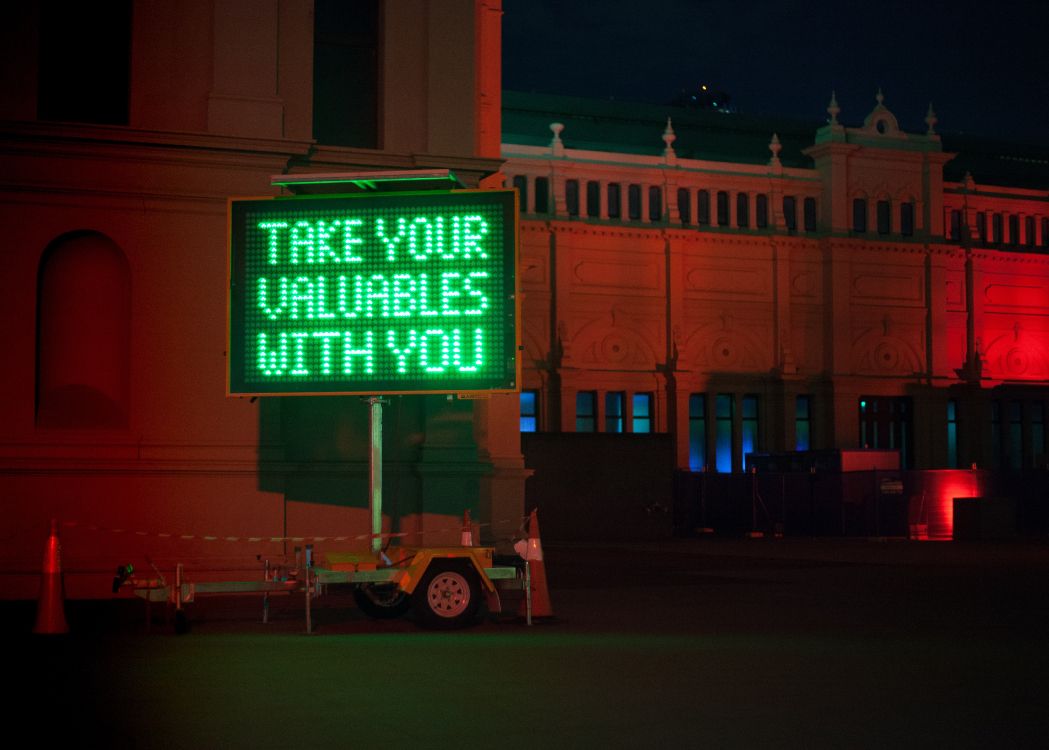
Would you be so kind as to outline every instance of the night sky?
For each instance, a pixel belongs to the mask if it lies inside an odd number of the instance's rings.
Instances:
[[[1049,3],[1017,0],[939,2],[910,0],[778,2],[774,0],[608,0],[592,3],[553,0],[504,0],[503,37],[505,89],[655,103],[669,103],[681,89],[693,89],[704,83],[730,93],[737,111],[822,123],[831,90],[836,90],[843,124],[856,127],[874,106],[878,86],[905,131],[924,132],[926,107],[932,100],[941,132],[962,132],[1045,145],[1049,132]]]

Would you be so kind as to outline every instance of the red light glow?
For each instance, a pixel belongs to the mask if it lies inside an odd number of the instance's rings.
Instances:
[[[954,530],[954,498],[963,497],[981,497],[987,479],[986,473],[978,470],[943,470],[924,472],[925,509],[930,539],[952,539]]]

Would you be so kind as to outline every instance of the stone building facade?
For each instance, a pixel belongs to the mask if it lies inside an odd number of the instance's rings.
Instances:
[[[806,125],[740,115],[504,92],[504,173],[521,192],[525,367],[522,427],[542,431],[672,432],[679,469],[743,472],[748,452],[865,447],[899,449],[905,468],[1045,467],[1049,362],[1049,161],[1039,149],[939,133],[931,104],[919,132],[905,132],[879,90],[873,109],[856,126],[848,126],[833,96],[823,125]]]
[[[351,3],[322,0],[213,0],[178,2],[126,1],[100,4],[23,3],[13,7],[4,25],[3,97],[0,103],[0,214],[6,227],[0,297],[5,349],[0,377],[0,494],[4,506],[5,568],[0,596],[35,596],[41,549],[51,517],[62,522],[67,588],[72,596],[105,594],[116,562],[170,566],[206,559],[213,565],[280,555],[314,539],[318,553],[340,538],[367,532],[368,407],[355,397],[230,399],[226,397],[227,200],[231,197],[278,195],[272,175],[407,169],[449,169],[469,186],[498,184],[501,3],[497,0],[367,0]],[[462,513],[517,529],[523,508],[524,473],[516,425],[517,399],[511,395],[459,402],[438,396],[394,397],[386,410],[386,526],[417,543],[458,540]]]

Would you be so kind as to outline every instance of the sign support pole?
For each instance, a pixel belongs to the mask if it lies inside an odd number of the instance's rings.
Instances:
[[[381,397],[370,396],[366,400],[370,407],[369,419],[370,435],[369,470],[369,505],[371,517],[371,551],[377,555],[381,552],[382,546],[382,413],[383,401]]]

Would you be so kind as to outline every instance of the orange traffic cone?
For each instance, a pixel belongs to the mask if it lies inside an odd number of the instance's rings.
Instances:
[[[463,517],[463,523],[461,533],[460,545],[466,547],[473,547],[473,528],[469,509],[465,509]]]
[[[531,611],[532,618],[552,618],[554,614],[549,594],[537,517],[537,511],[533,509],[529,518],[528,538],[515,543],[515,549],[526,561],[529,567],[530,579]],[[527,617],[527,599],[521,603],[519,614]]]
[[[33,632],[39,634],[61,634],[68,633],[68,626],[65,618],[64,605],[64,594],[61,567],[61,550],[58,534],[58,525],[56,520],[52,518],[50,532],[44,555],[36,624]]]

